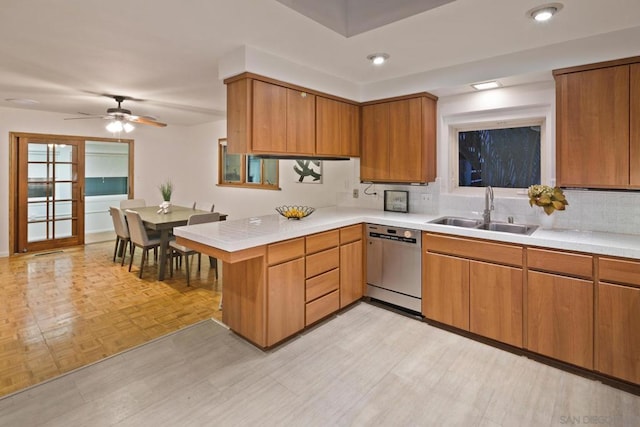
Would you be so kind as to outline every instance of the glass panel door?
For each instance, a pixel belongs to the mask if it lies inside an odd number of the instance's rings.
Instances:
[[[19,171],[18,204],[20,225],[18,229],[18,249],[22,252],[47,249],[84,243],[84,196],[83,192],[84,172],[84,142],[68,140],[49,140],[26,138],[20,138],[19,143],[18,165]]]

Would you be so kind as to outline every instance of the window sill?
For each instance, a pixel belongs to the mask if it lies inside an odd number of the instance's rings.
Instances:
[[[244,188],[253,189],[266,190],[281,191],[281,188],[278,186],[267,185],[261,184],[256,184],[236,183],[220,183],[216,185],[220,187]]]

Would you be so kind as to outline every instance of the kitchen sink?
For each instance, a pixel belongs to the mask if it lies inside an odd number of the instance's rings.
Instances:
[[[537,226],[532,225],[498,222],[483,223],[483,221],[479,219],[474,219],[455,217],[443,217],[430,221],[430,223],[444,225],[468,228],[472,228],[499,232],[503,232],[515,234],[530,235],[537,229]]]
[[[517,234],[529,235],[538,228],[536,226],[521,224],[508,223],[498,222],[491,222],[487,224],[481,224],[476,228],[480,229]]]
[[[472,219],[455,217],[443,217],[438,219],[430,221],[430,223],[445,225],[455,226],[460,227],[474,228],[482,224],[481,220]]]

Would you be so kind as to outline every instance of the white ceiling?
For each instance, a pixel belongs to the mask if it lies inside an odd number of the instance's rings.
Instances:
[[[525,15],[527,11],[543,3],[536,0],[458,0],[357,35],[346,37],[274,0],[111,0],[104,2],[93,0],[3,0],[0,15],[0,106],[36,109],[67,113],[73,118],[78,112],[100,114],[116,103],[97,94],[104,93],[126,95],[147,101],[127,101],[122,105],[138,115],[150,115],[171,125],[193,125],[225,117],[225,89],[218,77],[218,63],[226,55],[243,46],[250,46],[278,57],[363,86],[380,87],[420,77],[426,90],[442,95],[457,93],[469,83],[494,77],[517,83],[549,77],[552,68],[640,54],[640,0],[561,0],[565,8],[550,22],[538,25]],[[382,67],[374,67],[365,59],[368,54],[381,51],[390,54],[391,60]],[[23,106],[7,102],[6,98],[29,98],[40,102],[35,105]]]
[[[455,0],[325,0],[321,1],[313,0],[276,0],[282,3],[321,24],[347,37],[353,36],[382,26],[432,9]]]

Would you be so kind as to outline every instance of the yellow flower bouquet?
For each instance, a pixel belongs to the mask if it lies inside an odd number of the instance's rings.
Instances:
[[[563,192],[559,187],[552,187],[545,185],[533,185],[528,188],[528,193],[530,206],[534,206],[534,205],[542,207],[544,211],[547,215],[551,215],[556,210],[565,210],[565,208],[568,204]]]

